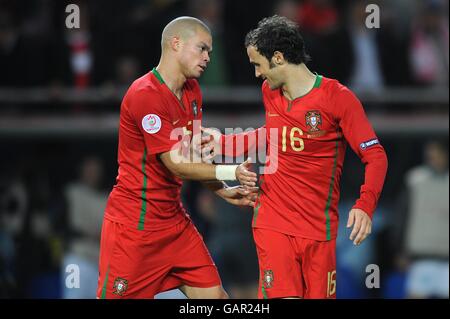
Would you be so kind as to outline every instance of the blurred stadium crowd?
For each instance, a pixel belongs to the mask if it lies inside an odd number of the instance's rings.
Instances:
[[[213,31],[213,52],[210,65],[200,81],[205,93],[204,124],[221,128],[262,124],[264,116],[259,89],[243,45],[245,35],[261,18],[277,13],[298,22],[304,35],[308,53],[312,56],[310,70],[336,79],[354,89],[362,101],[386,150],[390,165],[384,191],[374,218],[374,233],[361,247],[353,248],[344,224],[338,238],[337,296],[345,298],[437,298],[448,298],[449,209],[448,150],[448,115],[449,47],[448,0],[385,0],[361,1],[305,0],[301,1],[149,0],[118,1],[0,0],[0,217],[0,298],[94,298],[98,272],[97,267],[101,222],[106,199],[117,173],[117,124],[121,96],[131,82],[158,64],[161,29],[172,19],[181,15],[191,15],[205,21]],[[256,298],[258,274],[256,255],[251,233],[251,209],[231,207],[194,182],[187,182],[184,189],[184,202],[208,245],[230,296],[236,298]],[[342,222],[356,197],[364,175],[364,167],[350,150],[343,171],[340,209]],[[81,29],[67,29],[65,8],[70,3],[79,4],[81,14]],[[375,263],[381,268],[381,284],[379,290],[365,287],[366,267]],[[380,29],[367,29],[365,8],[370,2],[380,6]],[[68,289],[66,283],[68,263],[80,266],[80,288]]]

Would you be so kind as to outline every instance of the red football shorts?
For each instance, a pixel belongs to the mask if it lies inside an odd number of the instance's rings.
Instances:
[[[182,285],[205,288],[221,285],[221,281],[216,267],[205,245],[201,236],[192,222],[182,222],[170,228],[158,231],[144,231],[131,228],[105,218],[102,226],[99,268],[100,272],[97,293],[97,298],[153,298],[157,293],[173,289]]]
[[[326,299],[324,298],[336,298],[336,260],[335,256],[336,244],[335,239],[328,241],[317,241],[300,237],[287,235],[276,231],[258,228],[254,228],[253,233],[258,255],[260,274],[260,279],[258,293],[258,298],[282,298],[289,297]]]

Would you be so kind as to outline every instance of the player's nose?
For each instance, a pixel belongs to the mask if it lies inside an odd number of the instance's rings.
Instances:
[[[210,61],[210,57],[209,52],[205,51],[203,59],[206,63],[209,63]]]

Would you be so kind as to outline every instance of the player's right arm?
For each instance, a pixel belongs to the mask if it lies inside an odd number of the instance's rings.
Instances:
[[[201,181],[212,181],[216,180],[221,181],[239,180],[242,185],[253,187],[256,185],[257,178],[256,177],[256,173],[250,171],[250,166],[249,159],[240,165],[216,165],[204,163],[192,163],[184,161],[185,158],[181,155],[178,149],[173,149],[173,150],[160,154],[160,158],[164,165],[176,176],[184,180],[187,179]]]
[[[169,106],[161,97],[158,93],[144,88],[134,91],[134,94],[126,99],[123,106],[123,110],[135,124],[139,129],[145,143],[145,148],[142,152],[148,155],[158,155],[163,164],[176,176],[181,178],[202,181],[211,181],[218,180],[223,181],[238,180],[244,185],[252,187],[256,185],[256,173],[249,171],[249,165],[248,161],[238,165],[215,165],[198,162],[193,162],[183,154],[183,141],[179,140],[180,133],[185,130],[174,126],[174,122],[169,111]],[[188,151],[187,156],[192,156]]]

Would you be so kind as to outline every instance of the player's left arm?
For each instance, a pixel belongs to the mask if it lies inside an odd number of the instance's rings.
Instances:
[[[350,211],[348,220],[347,227],[353,227],[350,238],[355,245],[359,245],[372,232],[372,218],[378,202],[383,186],[387,170],[388,163],[386,154],[384,149],[381,145],[364,111],[363,107],[357,97],[347,88],[341,86],[336,95],[336,108],[338,111],[338,117],[339,125],[345,137],[353,151],[358,155],[365,167],[365,178],[360,190],[360,196]]]
[[[202,153],[205,158],[211,159],[218,155],[233,157],[247,156],[250,154],[254,154],[265,147],[266,143],[266,128],[265,125],[257,129],[236,134],[221,134],[220,131],[210,128],[202,128],[202,132],[206,135],[202,137],[201,143],[202,145]]]

